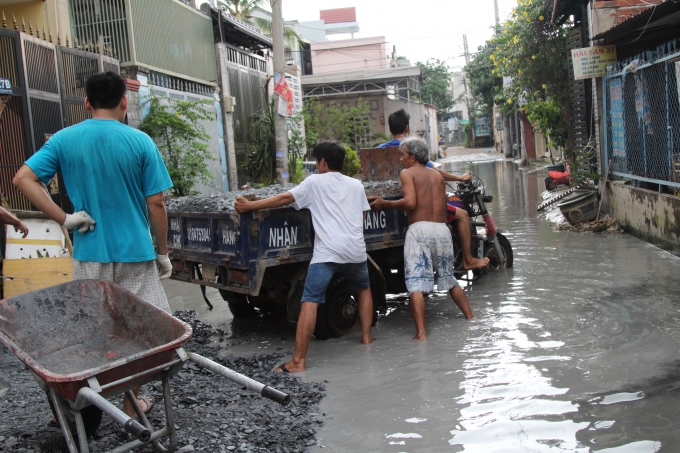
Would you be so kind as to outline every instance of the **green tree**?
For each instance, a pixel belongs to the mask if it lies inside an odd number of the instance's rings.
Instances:
[[[150,106],[150,111],[142,121],[140,129],[151,137],[156,143],[164,160],[173,184],[172,193],[176,196],[185,196],[198,194],[193,188],[198,181],[209,185],[213,175],[208,171],[207,161],[215,160],[208,148],[207,142],[209,138],[199,121],[214,120],[214,114],[204,109],[205,101],[184,101],[151,96],[144,103]]]
[[[445,62],[438,59],[429,59],[426,63],[418,62],[417,64],[421,69],[421,74],[422,82],[420,94],[421,100],[427,103],[431,101],[436,107],[439,112],[446,112],[454,103],[454,99],[451,84],[451,77],[448,66]]]
[[[359,138],[371,134],[370,124],[367,118],[370,111],[369,105],[360,99],[356,106],[340,105],[333,101],[326,105],[321,103],[314,98],[305,102],[303,113],[305,124],[306,140],[307,148],[312,149],[319,141],[333,140],[350,146],[357,150]]]
[[[255,185],[263,185],[265,186],[273,184],[276,179],[275,170],[276,166],[275,145],[275,120],[274,103],[270,102],[268,108],[254,113],[250,118],[250,131],[253,149],[247,156],[247,162],[245,168],[249,173]]]
[[[488,60],[493,66],[491,73],[499,78],[505,76],[512,77],[512,83],[496,95],[496,101],[499,106],[506,109],[513,108],[517,103],[527,113],[536,128],[547,135],[554,146],[564,146],[569,154],[570,134],[570,111],[568,70],[566,54],[566,28],[551,23],[543,0],[522,0],[512,12],[510,19],[503,24],[499,33],[486,44],[496,49],[488,56]]]
[[[305,147],[305,137],[302,131],[302,127],[304,119],[303,114],[297,114],[288,118],[287,127],[289,133],[288,146],[289,170],[289,182],[296,184],[301,182],[303,174],[303,154]]]
[[[347,176],[352,177],[361,172],[361,164],[356,151],[349,146],[345,146],[345,157],[341,173]]]

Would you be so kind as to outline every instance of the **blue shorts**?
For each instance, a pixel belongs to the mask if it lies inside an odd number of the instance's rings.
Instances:
[[[365,261],[361,263],[315,263],[310,265],[306,279],[303,294],[301,301],[304,302],[325,303],[325,297],[327,288],[335,274],[341,274],[349,280],[349,290],[356,290],[365,289],[370,287],[370,283],[368,271],[367,262]]]

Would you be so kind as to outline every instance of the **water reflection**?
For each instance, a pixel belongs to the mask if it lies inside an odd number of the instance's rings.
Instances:
[[[676,361],[680,324],[677,273],[680,267],[674,257],[628,236],[599,236],[554,232],[548,223],[538,221],[535,209],[541,201],[542,183],[534,176],[515,171],[508,162],[473,166],[471,170],[485,182],[487,192],[496,198],[489,208],[498,227],[507,231],[515,253],[514,275],[488,276],[477,284],[490,293],[492,302],[480,317],[484,325],[466,339],[460,351],[465,357],[460,387],[465,392],[457,401],[461,415],[450,433],[449,444],[463,451],[570,451],[647,452],[680,450],[677,406],[679,400],[680,376]],[[665,370],[670,360],[673,371]]]

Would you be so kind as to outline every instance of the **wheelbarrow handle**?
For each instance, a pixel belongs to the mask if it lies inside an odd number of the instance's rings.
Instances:
[[[278,403],[283,405],[287,405],[290,401],[290,395],[284,392],[278,390],[274,388],[265,385],[261,392],[261,396],[268,398]]]
[[[79,390],[76,402],[76,406],[80,407],[84,406],[82,399],[99,408],[108,415],[127,432],[142,442],[148,442],[151,437],[151,432],[136,420],[130,417],[92,389],[87,387],[84,387]]]
[[[202,368],[207,369],[228,379],[241,385],[251,391],[258,393],[262,396],[273,400],[282,405],[287,405],[290,401],[290,395],[265,385],[202,356],[194,353],[189,352],[188,355],[190,360]]]

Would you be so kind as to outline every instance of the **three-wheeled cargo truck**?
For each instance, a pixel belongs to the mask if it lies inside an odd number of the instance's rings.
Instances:
[[[308,266],[313,253],[314,233],[310,211],[284,207],[238,214],[232,211],[218,212],[180,212],[169,209],[168,241],[173,267],[172,279],[201,285],[202,291],[207,286],[217,288],[228,304],[235,318],[253,315],[255,308],[269,312],[286,313],[290,322],[297,321]],[[403,270],[403,243],[408,224],[404,211],[385,210],[380,212],[367,212],[364,222],[364,230],[374,307],[377,311],[386,307],[386,292],[397,293],[406,291]],[[315,334],[320,338],[338,337],[359,329],[358,302],[355,293],[349,290],[348,283],[342,276],[335,276],[326,293],[326,303],[320,306]]]

